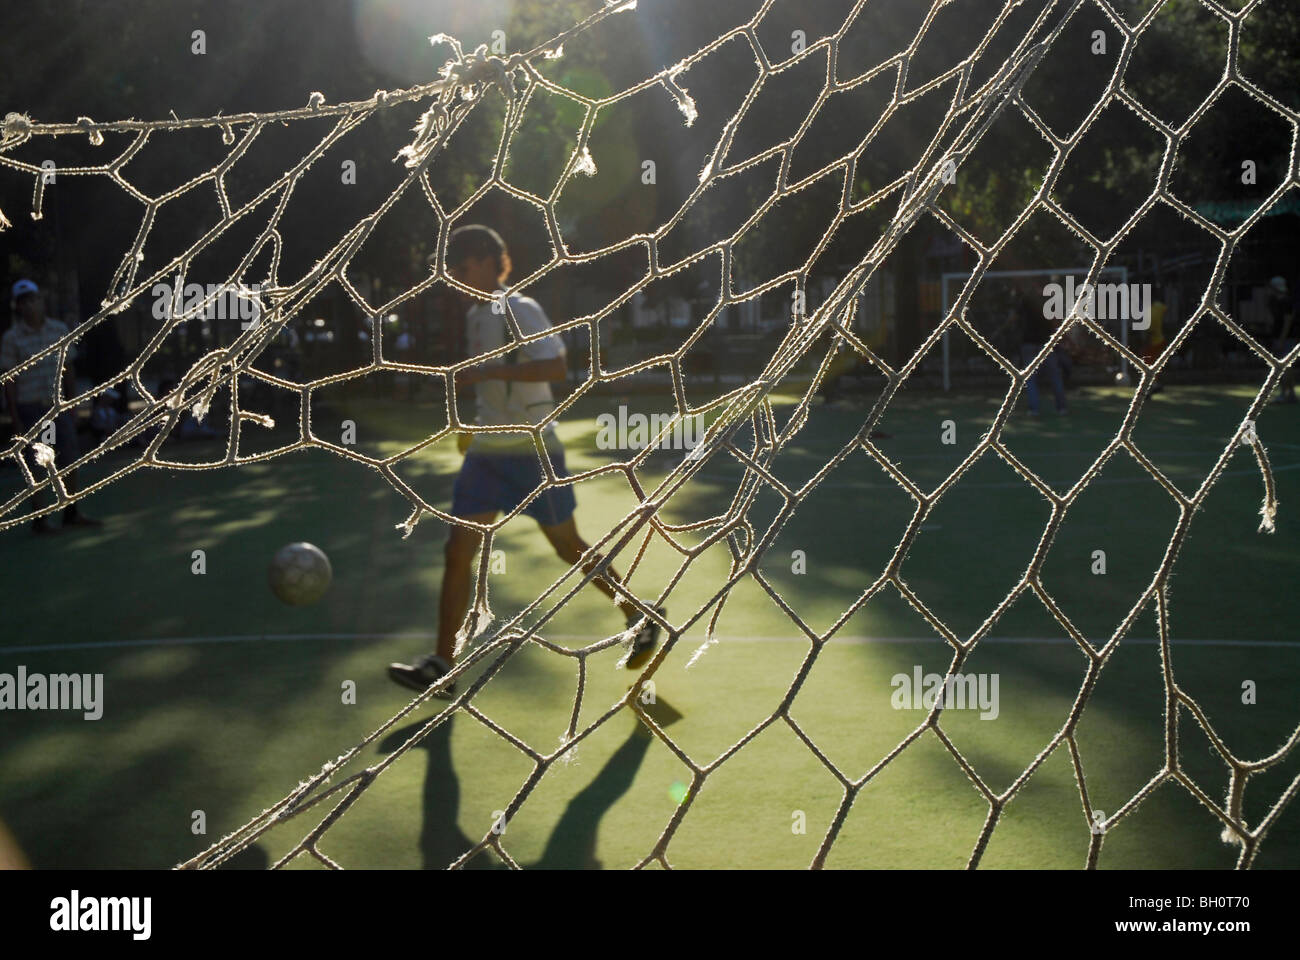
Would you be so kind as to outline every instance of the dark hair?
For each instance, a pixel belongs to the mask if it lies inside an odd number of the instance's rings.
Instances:
[[[481,259],[485,257],[493,257],[499,270],[504,270],[504,259],[508,252],[505,242],[497,232],[484,225],[474,224],[458,228],[452,231],[448,239],[446,255],[446,263],[449,268],[455,267],[470,259]]]

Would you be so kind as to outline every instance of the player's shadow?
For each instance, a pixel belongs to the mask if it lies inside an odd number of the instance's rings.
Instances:
[[[596,847],[600,821],[620,797],[629,790],[644,759],[652,738],[639,722],[636,727],[606,762],[593,780],[584,788],[571,798],[550,836],[540,859],[528,867],[532,869],[601,869],[602,865],[596,858]]]
[[[430,732],[415,748],[429,753],[422,794],[423,818],[419,844],[423,869],[445,869],[474,845],[458,827],[460,790],[458,780],[452,767],[450,746],[453,716]],[[380,743],[379,752],[385,754],[393,752],[425,726],[427,721],[420,721],[392,732]],[[469,870],[491,867],[487,856],[480,854],[465,865]]]
[[[539,861],[526,866],[530,869],[600,869],[602,865],[595,857],[600,820],[631,787],[653,739],[646,727],[639,720],[629,735],[604,764],[593,780],[570,800],[553,831]],[[458,827],[459,785],[452,765],[450,745],[453,717],[428,734],[417,747],[429,753],[422,795],[422,822],[420,846],[423,869],[444,869],[474,845]],[[422,729],[425,722],[418,722],[392,732],[379,746],[380,753],[391,753]],[[682,716],[663,700],[646,710],[659,725],[666,726]],[[482,869],[494,866],[483,852],[466,863],[467,869]]]
[[[534,869],[601,869],[603,865],[596,858],[596,847],[600,820],[631,787],[653,739],[647,727],[638,720],[630,734],[609,758],[593,780],[571,799],[551,835],[540,860],[529,866]],[[662,729],[683,716],[660,697],[656,703],[642,707]]]

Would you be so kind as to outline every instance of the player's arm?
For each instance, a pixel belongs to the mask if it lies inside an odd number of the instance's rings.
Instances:
[[[12,380],[5,383],[5,391],[7,406],[11,419],[14,433],[19,434],[25,432],[25,426],[18,415],[16,380]]]
[[[565,380],[568,376],[564,355],[554,357],[523,362],[511,365],[482,366],[467,368],[458,372],[457,381],[462,385],[491,380],[497,380],[521,382],[547,382]]]
[[[499,369],[501,379],[522,382],[547,382],[567,379],[567,368],[564,355],[549,358],[523,362],[515,365],[493,370],[494,375]]]
[[[15,435],[24,432],[25,426],[19,417],[17,405],[17,377],[5,382],[4,388],[8,411],[10,415]],[[0,343],[0,369],[9,370],[18,364],[17,352],[10,337],[6,335]]]
[[[1290,339],[1295,313],[1294,307],[1285,313],[1281,332],[1278,338],[1278,346]]]
[[[62,373],[62,398],[65,400],[75,395],[75,375],[70,356],[68,360],[64,365]]]

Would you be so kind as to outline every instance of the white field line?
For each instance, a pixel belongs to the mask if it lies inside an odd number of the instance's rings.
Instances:
[[[827,479],[818,484],[818,488],[874,490],[879,489],[902,489],[895,483],[888,480],[865,480],[855,481]],[[1032,491],[1033,487],[1023,478],[1008,481],[978,482],[963,479],[950,490],[949,494],[965,491],[992,489],[1007,489],[1021,487]],[[1097,477],[1088,484],[1088,488],[1099,486],[1145,484],[1157,484],[1153,477],[1145,474],[1137,477],[1115,478]],[[710,481],[731,481],[741,472],[738,466],[734,474],[723,474],[719,472],[700,472],[697,476]],[[1220,478],[1249,476],[1260,477],[1260,472],[1257,467],[1253,469],[1225,470],[1220,474]],[[1067,490],[1077,481],[1078,477],[1065,481],[1056,481],[1043,477],[1040,471],[1039,476],[1054,489]],[[1271,470],[1276,474],[1300,469],[1300,463],[1279,465],[1272,465]],[[1181,485],[1177,476],[1168,478],[1183,490],[1196,488]],[[935,481],[947,478],[945,473],[943,477],[934,477]],[[1197,487],[1205,477],[1197,478]],[[896,458],[895,462],[900,463],[902,458]]]
[[[360,641],[405,641],[427,643],[436,639],[435,633],[361,633],[241,635],[200,637],[148,638],[77,643],[45,644],[0,647],[0,656],[12,654],[123,648],[211,645],[243,643],[319,640]],[[1283,648],[1288,647],[1300,650],[1300,642],[1277,640],[1225,639],[1172,639],[1171,644],[1177,646]],[[831,644],[854,645],[924,643],[942,642],[936,637],[886,637],[838,636],[829,640]],[[719,636],[714,639],[720,644],[777,643],[809,643],[804,637],[791,636]],[[1073,641],[1064,637],[985,637],[980,644],[1017,644],[1074,645]],[[547,634],[546,639],[558,642],[592,642],[605,638],[595,635]],[[1153,645],[1159,642],[1156,638],[1127,637],[1121,641],[1121,645]],[[704,636],[683,636],[685,644],[704,642]]]

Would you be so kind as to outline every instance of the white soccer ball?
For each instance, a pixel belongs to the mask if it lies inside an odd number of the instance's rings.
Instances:
[[[324,595],[332,580],[332,569],[329,559],[321,549],[310,543],[299,542],[286,545],[277,552],[271,562],[268,573],[269,584],[276,597],[285,604],[296,606],[310,605],[316,602]]]

